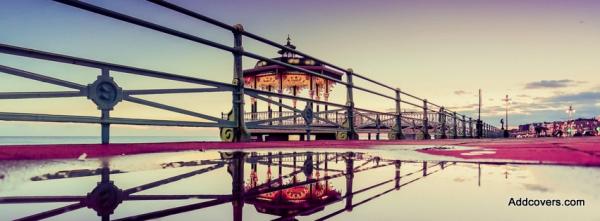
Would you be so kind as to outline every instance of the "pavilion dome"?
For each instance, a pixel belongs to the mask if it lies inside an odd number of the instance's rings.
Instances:
[[[285,92],[295,95],[308,88],[310,96],[318,99],[323,98],[327,101],[329,93],[335,84],[335,81],[327,79],[307,73],[303,72],[266,60],[259,60],[253,68],[244,70],[244,83],[246,87],[263,90]],[[313,59],[298,55],[291,50],[296,50],[296,46],[291,43],[291,39],[288,36],[285,48],[278,51],[279,56],[271,59],[282,62],[324,75],[334,79],[341,80],[344,73],[333,69]]]

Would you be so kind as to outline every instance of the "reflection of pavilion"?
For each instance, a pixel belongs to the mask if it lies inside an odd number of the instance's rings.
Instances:
[[[341,198],[341,193],[320,183],[301,186],[292,187],[277,191],[261,194],[254,198],[247,199],[245,203],[253,204],[258,212],[279,216],[287,216],[296,214],[302,216],[309,215],[323,210],[329,203],[337,201]]]
[[[254,205],[258,212],[268,214],[284,217],[289,216],[303,216],[312,214],[323,210],[326,205],[341,199],[341,194],[329,185],[329,180],[320,180],[320,170],[314,170],[312,162],[312,153],[308,153],[306,157],[305,164],[302,168],[308,182],[313,181],[318,182],[301,185],[295,185],[297,181],[296,173],[293,174],[291,180],[288,184],[294,185],[290,187],[270,192],[266,192],[253,197],[247,198],[244,202]],[[252,164],[252,169],[249,183],[246,187],[246,192],[260,192],[260,188],[263,187],[258,185],[258,175],[256,169],[256,164]],[[281,171],[278,176],[274,181],[272,178],[271,165],[268,163],[267,176],[267,187],[272,187],[283,186],[283,177]],[[327,176],[328,168],[324,169],[325,176]],[[320,165],[319,161],[316,166]]]

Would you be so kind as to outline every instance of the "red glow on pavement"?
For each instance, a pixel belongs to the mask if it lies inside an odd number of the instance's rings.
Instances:
[[[487,159],[520,160],[575,165],[600,166],[600,137],[588,137],[584,138],[543,138],[521,139],[481,139],[433,140],[427,141],[419,140],[383,141],[334,141],[256,142],[239,143],[207,142],[154,143],[122,144],[111,144],[107,145],[93,144],[23,145],[0,146],[0,160],[29,160],[52,159],[75,159],[85,152],[88,158],[149,153],[181,151],[189,150],[232,149],[254,149],[265,148],[269,149],[290,148],[352,148],[365,149],[380,145],[455,145],[482,148],[477,150],[428,149],[418,150],[419,152],[436,155],[448,156],[466,159]],[[468,155],[470,151],[493,150],[486,154],[476,155]]]

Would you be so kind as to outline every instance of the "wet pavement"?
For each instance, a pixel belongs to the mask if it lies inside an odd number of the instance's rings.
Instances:
[[[59,159],[71,159],[83,156],[91,158],[150,153],[196,150],[224,150],[247,149],[276,149],[280,150],[298,148],[324,148],[378,149],[382,146],[388,146],[393,149],[401,149],[413,146],[431,147],[418,150],[429,155],[447,156],[467,160],[516,160],[567,165],[592,166],[600,166],[600,136],[596,137],[552,138],[506,139],[448,139],[426,140],[365,140],[337,141],[333,140],[301,141],[248,142],[235,143],[223,142],[188,142],[166,143],[116,143],[107,145],[97,144],[58,144],[36,145],[0,145],[0,160],[36,160]],[[467,147],[471,149],[464,149],[454,147]]]

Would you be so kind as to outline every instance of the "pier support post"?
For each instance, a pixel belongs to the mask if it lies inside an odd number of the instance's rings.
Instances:
[[[428,114],[428,103],[427,99],[424,99],[423,102],[423,139],[427,140],[431,139],[431,137],[429,133],[429,129]]]
[[[350,140],[356,140],[358,139],[358,135],[355,128],[354,121],[354,107],[355,105],[353,99],[353,71],[352,69],[348,69],[346,73],[347,81],[347,100],[346,104],[347,108],[347,125],[349,130],[348,132],[347,139]]]
[[[399,88],[396,88],[395,93],[396,94],[395,105],[396,114],[395,119],[395,125],[390,132],[389,136],[387,137],[391,140],[400,140],[405,138],[403,133],[402,130],[402,122],[401,101],[401,92]]]
[[[233,84],[235,85],[233,89],[233,112],[236,125],[234,129],[234,142],[241,142],[250,140],[250,136],[246,128],[244,117],[244,82],[242,62],[243,53],[242,38],[243,26],[239,24],[234,26],[235,30],[233,31],[234,39],[234,45],[235,51],[233,52],[234,60],[234,77]]]

